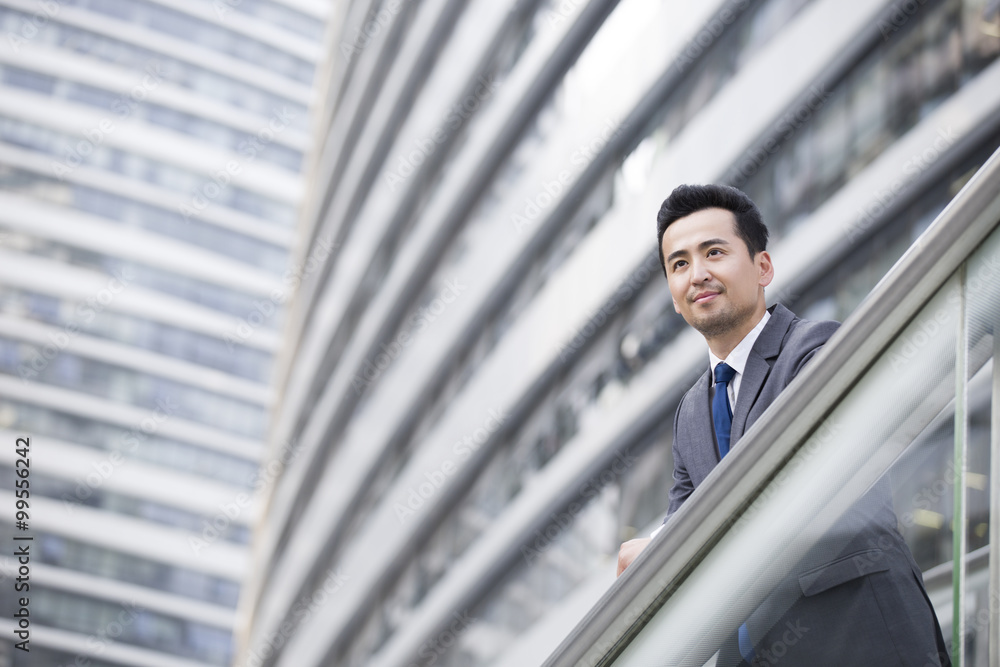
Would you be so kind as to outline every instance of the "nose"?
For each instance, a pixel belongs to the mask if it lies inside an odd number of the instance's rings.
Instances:
[[[707,263],[698,259],[693,259],[690,274],[692,283],[697,284],[703,283],[711,280],[712,276]]]

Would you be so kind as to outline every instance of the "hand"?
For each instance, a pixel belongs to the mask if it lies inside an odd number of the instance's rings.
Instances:
[[[647,546],[651,542],[651,538],[638,538],[623,543],[620,548],[618,558],[617,572],[616,576],[620,576],[623,572]]]

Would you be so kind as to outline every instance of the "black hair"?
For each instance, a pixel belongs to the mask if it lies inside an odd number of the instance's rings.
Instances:
[[[665,260],[662,245],[663,234],[668,226],[679,219],[701,210],[712,208],[719,208],[731,211],[735,215],[737,235],[745,242],[752,259],[759,252],[766,250],[769,232],[755,203],[743,192],[733,187],[725,185],[711,184],[707,185],[679,185],[662,204],[657,217],[657,244],[661,266],[666,276]]]

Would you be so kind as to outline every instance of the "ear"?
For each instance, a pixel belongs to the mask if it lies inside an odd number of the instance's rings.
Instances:
[[[764,287],[768,286],[772,282],[774,275],[774,270],[772,261],[767,251],[762,251],[756,254],[755,261],[759,271],[759,286]]]
[[[681,314],[681,311],[675,298],[672,298],[673,305],[676,313]]]

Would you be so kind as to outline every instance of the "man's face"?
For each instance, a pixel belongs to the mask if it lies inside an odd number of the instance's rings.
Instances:
[[[668,282],[676,311],[693,327],[709,339],[735,334],[741,339],[763,316],[764,305],[763,288],[773,279],[773,269],[768,252],[761,252],[751,259],[746,243],[736,234],[736,221],[733,213],[725,209],[711,208],[699,211],[674,222],[665,230],[662,243]]]

